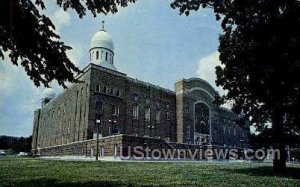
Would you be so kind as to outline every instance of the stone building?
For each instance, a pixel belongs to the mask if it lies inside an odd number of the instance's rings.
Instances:
[[[98,130],[99,135],[100,155],[111,156],[116,153],[117,147],[128,145],[150,144],[154,147],[169,146],[173,144],[200,145],[209,145],[242,148],[246,146],[249,133],[249,127],[241,127],[236,124],[238,116],[229,110],[213,104],[214,97],[217,93],[211,85],[204,80],[197,78],[183,79],[175,82],[175,91],[170,90],[131,78],[116,69],[114,65],[114,48],[112,39],[103,28],[92,37],[89,53],[91,62],[84,68],[82,73],[76,78],[81,82],[72,85],[57,96],[46,96],[43,100],[42,107],[34,112],[34,120],[32,150],[34,154],[45,155],[64,155],[69,154],[89,156],[95,154],[95,142]]]

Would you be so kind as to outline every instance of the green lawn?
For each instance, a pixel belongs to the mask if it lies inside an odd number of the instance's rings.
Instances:
[[[246,164],[238,163],[234,164],[184,163],[163,163],[121,162],[84,162],[78,161],[74,162],[68,161],[64,161],[44,160],[32,158],[0,158],[0,186],[52,186],[54,185],[63,186],[139,186],[143,185],[150,186],[219,186],[300,186],[300,166],[289,166],[287,176],[274,176],[272,172],[271,164]]]

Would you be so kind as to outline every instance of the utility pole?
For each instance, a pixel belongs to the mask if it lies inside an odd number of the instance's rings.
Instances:
[[[97,133],[96,142],[96,161],[98,161],[99,149],[99,125],[101,124],[101,120],[99,119],[97,119],[96,122],[96,129]]]

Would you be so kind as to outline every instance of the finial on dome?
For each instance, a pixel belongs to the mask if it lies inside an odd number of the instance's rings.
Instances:
[[[105,23],[103,19],[102,21],[102,26],[101,30],[103,31],[107,31],[105,29]]]

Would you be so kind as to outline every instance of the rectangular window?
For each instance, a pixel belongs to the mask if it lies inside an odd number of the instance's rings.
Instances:
[[[187,139],[190,139],[190,126],[187,126],[187,130],[186,135],[187,135]]]
[[[105,85],[103,88],[103,92],[106,93],[107,93],[107,87]]]
[[[168,112],[167,111],[165,115],[166,119],[166,120],[170,120],[170,113]]]
[[[135,96],[134,99],[134,101],[138,101],[138,96]]]
[[[156,107],[160,107],[160,102],[156,102]]]
[[[96,104],[96,109],[98,110],[102,110],[103,105],[102,102],[97,101]]]
[[[188,116],[190,113],[190,108],[188,107],[185,108],[185,112]]]
[[[150,121],[150,108],[146,108],[145,111],[145,121]]]
[[[168,103],[166,103],[166,108],[169,109],[170,108],[170,104]]]
[[[111,92],[111,88],[109,87],[106,88],[106,93],[110,94]]]
[[[114,93],[116,96],[120,96],[120,90],[116,89],[115,89]]]
[[[120,156],[120,148],[117,143],[116,145],[115,143],[114,148],[114,157],[116,157]]]
[[[68,124],[67,132],[69,135],[71,126],[71,121],[69,119]]]
[[[149,104],[150,103],[150,99],[146,99],[146,104]]]
[[[133,106],[133,117],[136,119],[138,119],[139,109],[138,105],[134,105],[136,106]]]
[[[114,105],[112,106],[113,110],[113,115],[119,116],[119,111],[120,113],[119,108],[119,106]]]
[[[102,157],[105,156],[105,150],[104,146],[100,146],[100,150],[99,153],[100,155],[98,156]]]
[[[102,91],[100,89],[100,85],[96,85],[96,90],[94,91],[98,92]]]
[[[160,111],[156,111],[156,123],[160,123],[160,114],[161,112]]]

